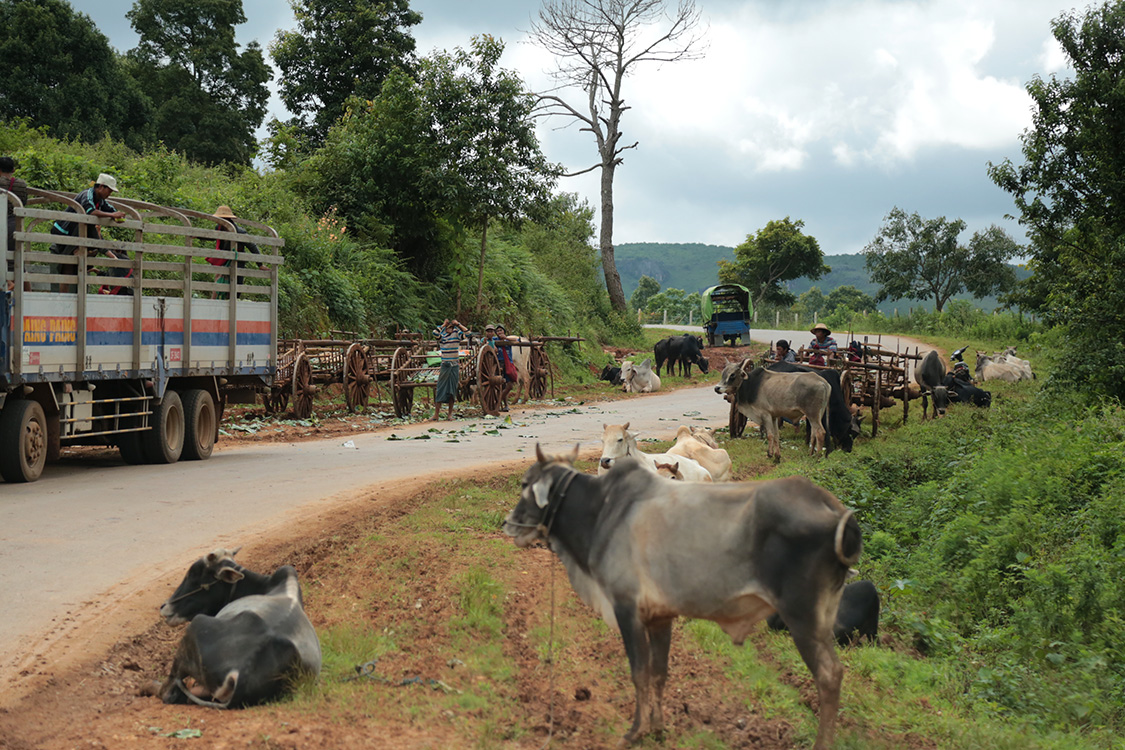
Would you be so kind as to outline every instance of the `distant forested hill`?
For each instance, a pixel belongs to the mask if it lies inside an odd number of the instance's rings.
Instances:
[[[624,243],[615,248],[617,264],[626,298],[635,290],[641,275],[648,275],[660,283],[662,289],[673,287],[689,292],[699,292],[718,283],[718,260],[734,261],[734,249],[730,247],[692,243],[682,244],[660,243]],[[798,296],[815,285],[826,295],[839,286],[852,286],[874,297],[879,287],[870,281],[862,253],[825,256],[825,263],[832,269],[830,273],[815,281],[805,278],[795,280],[789,283],[790,290]],[[932,302],[926,303],[907,300],[896,300],[879,304],[880,309],[889,314],[896,306],[904,313],[908,307],[923,305],[932,309]],[[990,310],[998,305],[996,298],[985,298],[974,303],[983,309]],[[1029,274],[1025,268],[1016,268],[1020,279],[1026,278]],[[973,299],[971,295],[958,295],[955,299]]]

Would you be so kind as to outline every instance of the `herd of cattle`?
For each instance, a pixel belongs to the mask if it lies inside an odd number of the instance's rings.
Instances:
[[[672,621],[680,616],[713,620],[739,645],[761,619],[771,628],[789,631],[817,686],[820,716],[815,748],[824,750],[832,745],[843,671],[833,645],[877,640],[880,594],[870,581],[849,582],[862,549],[862,531],[852,513],[835,496],[802,477],[734,483],[731,458],[707,429],[680,425],[672,446],[662,453],[643,453],[629,423],[603,426],[601,455],[594,476],[575,470],[578,448],[566,456],[546,456],[537,445],[537,461],[524,475],[520,497],[502,527],[520,548],[542,540],[561,558],[575,592],[621,633],[636,693],[636,707],[627,743],[663,728],[661,701],[667,678]],[[165,681],[145,688],[166,703],[192,703],[215,708],[239,707],[271,700],[291,688],[295,676],[320,673],[321,653],[317,635],[304,610],[296,569],[285,565],[267,577],[235,563],[236,551],[219,549],[196,561],[160,612],[169,624],[188,623]],[[810,450],[851,449],[860,418],[842,395],[839,372],[783,363],[762,367],[746,361],[725,365],[716,391],[765,431],[770,456],[779,457],[778,422],[806,419]],[[987,405],[990,395],[972,385],[965,366],[950,372],[935,350],[914,368],[924,419],[932,398],[934,417],[945,413],[950,400]],[[624,364],[618,374],[625,390],[649,392],[660,388],[660,367],[709,370],[698,336],[666,338],[656,346],[656,366]],[[1011,350],[998,355],[978,354],[976,372],[979,380],[1033,378],[1029,365]]]

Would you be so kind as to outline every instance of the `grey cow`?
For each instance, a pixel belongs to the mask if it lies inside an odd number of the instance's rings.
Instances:
[[[233,559],[238,550],[218,549],[197,560],[160,611],[169,624],[189,623],[175,654],[168,679],[153,690],[165,703],[193,703],[216,708],[229,708],[259,703],[278,697],[290,687],[293,678],[303,673],[319,674],[322,656],[317,635],[304,611],[296,569],[290,566],[279,567],[271,576],[260,575],[237,564]]]
[[[739,364],[730,363],[722,370],[720,383],[714,391],[735,402],[736,408],[750,420],[765,428],[768,444],[768,455],[778,462],[781,457],[777,420],[783,418],[795,421],[804,416],[810,425],[810,448],[813,456],[825,447],[826,430],[830,430],[828,407],[832,388],[824,379],[814,372],[772,372],[756,366],[748,359]]]
[[[851,512],[830,493],[799,476],[760,482],[705,484],[670,482],[644,469],[634,458],[621,458],[605,476],[595,477],[576,472],[572,465],[578,451],[562,458],[548,458],[537,448],[538,461],[524,475],[519,502],[509,514],[503,529],[521,548],[545,538],[562,561],[575,591],[621,633],[637,696],[633,724],[624,738],[627,743],[663,729],[662,698],[667,679],[672,623],[679,616],[713,620],[739,645],[759,621],[780,612],[817,685],[820,714],[815,750],[825,750],[832,745],[843,670],[835,652],[833,626],[845,582],[862,549],[861,531]]]
[[[914,379],[922,390],[923,412],[922,416],[923,422],[927,417],[927,396],[933,396],[933,414],[934,418],[945,415],[948,409],[949,399],[948,388],[943,385],[946,372],[946,367],[943,360],[936,350],[930,350],[914,368]]]

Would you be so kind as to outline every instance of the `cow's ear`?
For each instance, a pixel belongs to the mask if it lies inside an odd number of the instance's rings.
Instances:
[[[630,422],[626,422],[622,426],[624,430],[628,430],[630,425]]]
[[[242,579],[245,576],[240,571],[232,567],[224,567],[217,573],[216,577],[221,581],[229,584],[233,584]]]
[[[573,466],[577,460],[579,455],[580,449],[580,444],[577,442],[568,457],[568,462]]]
[[[540,464],[545,464],[549,462],[547,458],[542,451],[540,444],[536,443],[536,453],[537,459]]]
[[[549,495],[551,483],[545,476],[534,483],[532,486],[533,493],[536,504],[540,509],[545,508],[549,502]]]

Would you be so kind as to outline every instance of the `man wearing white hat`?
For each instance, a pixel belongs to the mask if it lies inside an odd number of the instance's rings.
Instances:
[[[102,172],[93,185],[75,196],[75,200],[83,209],[87,215],[118,220],[123,220],[127,215],[123,212],[119,211],[106,199],[117,190],[116,177]],[[80,233],[79,223],[70,221],[55,221],[50,234],[76,238]],[[50,252],[62,255],[77,253],[78,247],[61,243],[51,244]],[[121,268],[109,269],[110,275],[124,277],[131,275],[131,269]],[[96,225],[90,225],[86,235],[101,239],[100,228]],[[110,249],[104,251],[89,249],[88,255],[92,256],[103,251],[110,258],[120,257]],[[57,265],[52,268],[52,273],[70,273],[74,266],[68,266],[63,270]],[[76,213],[75,208],[68,208],[67,213]],[[67,285],[62,291],[71,291]]]

